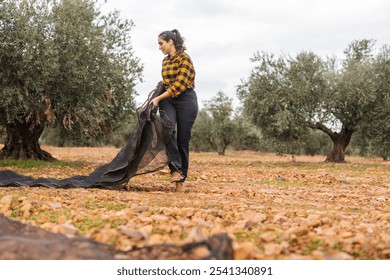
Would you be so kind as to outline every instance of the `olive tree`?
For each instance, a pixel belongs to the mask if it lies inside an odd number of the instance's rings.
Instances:
[[[0,1],[0,97],[2,101],[0,105],[0,125],[6,128],[5,144],[0,153],[0,158],[32,159],[53,160],[52,156],[41,149],[38,141],[46,125],[50,122],[61,130],[63,134],[77,137],[80,141],[104,133],[127,114],[134,110],[134,87],[141,77],[142,68],[132,49],[130,32],[134,22],[127,20],[121,20],[117,11],[104,15],[98,10],[96,1],[88,0],[20,0],[20,1]]]
[[[205,139],[213,150],[217,151],[219,155],[225,155],[226,148],[237,138],[237,125],[233,118],[234,109],[231,98],[227,97],[221,90],[216,96],[211,99],[204,102],[204,108],[200,113],[199,122],[195,123],[193,133],[196,139]]]
[[[333,149],[327,156],[326,161],[333,162],[344,162],[346,149],[354,132],[366,121],[370,119],[373,111],[378,110],[383,113],[384,105],[379,101],[383,98],[380,93],[386,85],[380,85],[375,77],[382,74],[375,65],[374,46],[374,40],[359,40],[351,43],[345,50],[345,59],[340,62],[334,57],[323,59],[312,52],[301,52],[295,58],[283,56],[277,58],[273,55],[265,53],[257,53],[252,60],[256,64],[248,80],[239,85],[237,93],[249,118],[261,129],[264,134],[282,143],[298,143],[305,140],[308,134],[308,129],[317,129],[327,134],[333,142]]]
[[[390,46],[384,45],[380,50],[373,63],[374,70],[373,85],[375,89],[375,97],[373,105],[370,108],[370,112],[367,117],[362,122],[358,128],[354,143],[360,150],[362,154],[373,154],[381,157],[386,160],[390,160]]]

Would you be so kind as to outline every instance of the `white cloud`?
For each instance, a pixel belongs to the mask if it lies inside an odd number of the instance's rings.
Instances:
[[[118,0],[108,0],[107,4],[103,5],[104,10],[119,9],[122,17],[132,19],[135,23],[132,36],[135,52],[144,64],[144,83],[137,87],[140,95],[137,99],[140,103],[160,79],[161,61],[163,57],[157,46],[157,36],[161,31],[177,28],[187,40],[188,52],[192,58],[197,72],[196,85],[200,106],[203,101],[211,98],[220,90],[235,98],[236,87],[242,78],[247,78],[253,66],[249,60],[257,50],[278,54],[284,53],[293,55],[303,50],[312,51],[320,55],[336,55],[340,57],[343,51],[353,39],[377,39],[377,47],[390,43],[390,33],[387,28],[390,24],[390,1],[382,0],[326,0],[242,0],[238,1],[220,0],[132,0],[128,1]]]

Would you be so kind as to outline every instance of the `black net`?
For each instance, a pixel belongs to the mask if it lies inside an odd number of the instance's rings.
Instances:
[[[137,175],[156,171],[165,167],[169,162],[169,156],[166,148],[166,144],[170,139],[170,135],[174,128],[173,124],[162,114],[157,114],[157,109],[153,109],[149,104],[151,99],[161,94],[165,88],[161,81],[154,90],[149,95],[146,101],[137,110],[138,121],[129,138],[128,143],[124,146],[110,163],[101,166],[96,169],[88,176],[76,176],[59,180],[54,178],[36,178],[22,175],[10,170],[4,170],[0,171],[0,186],[27,186],[36,187],[40,186],[64,188],[88,188],[92,187],[109,188],[121,188],[126,185],[131,178]]]

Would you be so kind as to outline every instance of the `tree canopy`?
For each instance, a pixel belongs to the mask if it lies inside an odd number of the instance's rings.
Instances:
[[[138,58],[134,56],[130,34],[133,24],[132,20],[121,20],[117,11],[104,15],[98,9],[95,0],[21,0],[19,1],[1,1],[0,7],[0,97],[2,101],[0,105],[0,125],[6,128],[6,143],[0,154],[0,158],[22,158],[53,159],[50,155],[39,148],[38,139],[48,121],[79,141],[105,133],[134,109],[135,84],[141,79],[142,68]]]
[[[339,61],[333,57],[324,59],[311,52],[301,52],[295,57],[284,56],[276,57],[272,54],[262,53],[256,53],[252,60],[256,64],[248,80],[239,85],[237,93],[244,106],[244,110],[253,123],[259,127],[265,135],[287,146],[290,152],[294,150],[295,144],[305,140],[308,134],[308,129],[317,129],[325,133],[330,137],[334,144],[332,151],[327,155],[327,161],[341,162],[345,160],[345,151],[350,141],[352,134],[360,128],[369,126],[374,117],[374,113],[384,116],[385,122],[389,122],[388,108],[384,106],[389,97],[388,72],[389,55],[387,47],[382,48],[379,53],[374,55],[374,40],[358,40],[353,42],[345,49],[345,59]],[[386,135],[383,127],[371,131],[377,135]]]
[[[195,146],[195,149],[205,148],[205,141],[214,150],[218,152],[219,155],[224,155],[227,147],[237,138],[238,129],[237,124],[233,119],[234,109],[232,103],[232,99],[222,92],[220,90],[217,95],[210,100],[204,101],[205,108],[199,112],[199,115],[193,129],[193,142],[192,146]]]
[[[369,109],[371,111],[360,125],[357,132],[358,140],[356,144],[365,154],[369,153],[380,156],[389,161],[390,153],[390,46],[384,46],[380,51],[375,60],[374,66],[373,88],[374,86],[377,96],[375,101]]]

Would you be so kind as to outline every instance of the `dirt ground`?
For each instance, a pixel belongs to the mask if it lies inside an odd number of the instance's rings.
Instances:
[[[138,176],[131,179],[126,190],[30,188],[26,187],[0,188],[0,213],[8,217],[52,231],[72,236],[83,236],[114,245],[117,249],[126,250],[139,246],[166,243],[179,244],[201,240],[217,233],[228,233],[233,240],[236,259],[390,259],[390,163],[377,158],[346,157],[347,163],[341,164],[324,163],[325,156],[297,156],[294,163],[291,157],[245,151],[241,152],[228,152],[226,156],[219,156],[215,153],[192,153],[188,180],[185,184],[185,193],[176,193],[171,183],[167,169],[151,174]],[[59,160],[83,162],[79,167],[62,167],[14,169],[18,172],[36,177],[51,177],[62,178],[79,174],[84,176],[101,164],[109,162],[119,150],[111,147],[97,148],[69,148],[43,147]]]

